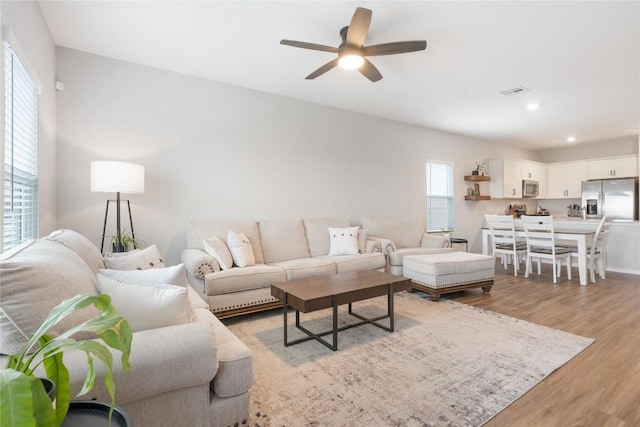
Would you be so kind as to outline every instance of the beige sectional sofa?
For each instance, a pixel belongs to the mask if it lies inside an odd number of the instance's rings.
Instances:
[[[156,426],[220,426],[249,425],[249,391],[253,383],[252,355],[250,350],[218,320],[185,281],[187,289],[183,304],[191,319],[188,323],[134,332],[130,357],[130,372],[122,372],[119,354],[114,354],[114,379],[116,386],[116,403],[128,413],[135,427]],[[17,353],[54,306],[76,294],[96,294],[99,283],[96,272],[105,268],[104,259],[94,244],[78,233],[63,229],[46,238],[29,241],[0,256],[0,350],[4,355]],[[81,389],[87,365],[85,353],[67,352],[63,357],[70,372],[72,397]],[[97,398],[102,401],[110,401],[104,388],[102,364],[96,363],[97,377],[94,390],[79,399]],[[51,331],[55,334],[87,319],[78,316],[94,316],[78,312]],[[6,356],[2,356],[0,362],[4,367]]]
[[[359,232],[357,253],[348,255],[330,255],[330,245],[329,228],[346,228],[354,226],[347,220],[328,218],[306,218],[304,219],[256,221],[252,220],[212,220],[192,221],[188,223],[186,233],[187,247],[182,254],[182,260],[187,270],[190,283],[208,303],[212,312],[220,318],[278,307],[282,304],[270,294],[270,284],[309,277],[369,269],[384,271],[385,259],[378,242],[367,238],[365,233]],[[222,269],[216,259],[205,251],[203,240],[214,235],[225,242],[230,231],[244,234],[250,242],[255,260],[255,265]]]
[[[386,260],[388,272],[395,275],[403,275],[403,258],[408,255],[419,255],[440,253],[453,251],[449,239],[443,236],[427,234],[422,219],[418,217],[370,217],[361,217],[362,228],[366,231],[368,238],[379,242]]]

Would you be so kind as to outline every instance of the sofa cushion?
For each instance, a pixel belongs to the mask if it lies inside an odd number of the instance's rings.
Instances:
[[[335,262],[328,257],[317,257],[313,258],[301,258],[269,264],[283,268],[286,272],[286,277],[288,281],[301,279],[316,276],[335,274],[336,270]]]
[[[221,239],[216,236],[211,236],[208,238],[203,239],[203,246],[205,251],[214,258],[222,270],[230,269],[233,265],[233,258],[231,253],[226,243]],[[254,258],[255,261],[255,255]]]
[[[78,254],[92,270],[95,274],[100,269],[104,268],[105,266],[103,257],[96,245],[94,245],[91,241],[81,234],[75,231],[67,229],[62,229],[53,232],[46,238],[60,243]]]
[[[244,268],[234,267],[230,269],[214,273],[205,274],[204,290],[206,295],[217,295],[232,292],[237,292],[268,287],[273,283],[282,282],[286,281],[286,274],[283,268],[273,266],[269,266],[262,264],[256,264],[256,265]]]
[[[164,262],[155,244],[139,251],[127,252],[126,255],[119,255],[115,257],[105,257],[104,259],[106,267],[110,269],[127,270],[143,270],[151,268],[164,268],[165,266]]]
[[[342,273],[352,271],[366,270],[369,269],[373,270],[383,268],[385,267],[386,260],[383,254],[378,252],[379,253],[366,253],[354,255],[332,256],[325,256],[315,258],[317,259],[326,259],[336,263],[336,273]]]
[[[329,227],[341,228],[351,226],[350,222],[346,220],[330,218],[305,218],[303,221],[310,256],[315,257],[328,254],[330,246],[329,232],[328,231]]]
[[[256,264],[264,263],[264,259],[262,253],[260,238],[257,222],[252,220],[201,220],[199,221],[190,221],[187,225],[186,233],[187,245],[188,248],[196,248],[204,251],[203,243],[202,239],[212,236],[216,236],[226,242],[229,230],[234,230],[235,232],[244,234],[250,241],[254,254]]]
[[[358,254],[358,227],[337,228],[331,227],[329,228],[330,246],[329,255],[333,256],[342,255],[351,255]]]
[[[98,274],[98,287],[101,293],[108,294],[114,307],[120,315],[127,319],[133,332],[189,323],[191,320],[191,308],[186,287],[160,283],[146,283],[116,278]]]
[[[403,258],[408,255],[424,255],[451,252],[455,251],[455,249],[449,248],[403,248],[396,251],[389,254],[389,261],[390,265],[395,266],[403,266]]]
[[[232,256],[234,265],[241,267],[246,267],[255,265],[255,258],[250,241],[244,234],[229,230],[227,238],[227,245]]]
[[[283,220],[281,221],[259,221],[259,229],[261,242],[264,259],[266,264],[302,258],[308,258],[310,255],[306,239],[302,220]]]
[[[96,275],[80,256],[74,251],[55,241],[43,239],[29,241],[0,255],[1,296],[0,301],[0,351],[4,354],[14,354],[19,352],[28,339],[38,328],[53,308],[63,301],[79,294],[88,295],[97,295],[97,280]],[[93,307],[87,307],[69,316],[51,328],[48,333],[54,336],[99,314]],[[90,334],[81,334],[78,338],[89,338]]]
[[[421,218],[417,217],[362,217],[362,226],[367,232],[369,236],[381,237],[392,240],[396,244],[397,248],[404,248],[419,247],[424,233],[424,226]]]

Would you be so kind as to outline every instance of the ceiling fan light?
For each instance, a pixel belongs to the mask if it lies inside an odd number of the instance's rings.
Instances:
[[[364,59],[362,56],[354,54],[347,55],[341,56],[338,62],[339,66],[344,69],[351,70],[357,69],[361,67],[364,63]]]

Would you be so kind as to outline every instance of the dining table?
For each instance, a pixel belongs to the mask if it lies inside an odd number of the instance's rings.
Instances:
[[[587,254],[596,231],[594,228],[578,228],[558,227],[554,229],[554,239],[561,240],[567,242],[574,242],[577,247],[577,254],[578,266],[580,285],[587,286]],[[482,227],[482,248],[483,254],[488,255],[490,252],[491,244],[490,246],[491,229]],[[525,232],[523,227],[515,227],[515,233],[516,237],[525,238]]]

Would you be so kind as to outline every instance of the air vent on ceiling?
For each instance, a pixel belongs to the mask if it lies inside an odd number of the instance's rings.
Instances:
[[[500,93],[504,95],[513,95],[524,92],[528,91],[530,90],[523,86],[518,86],[501,92]]]

